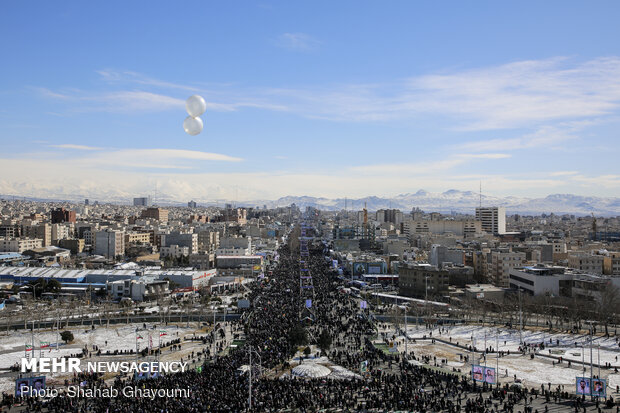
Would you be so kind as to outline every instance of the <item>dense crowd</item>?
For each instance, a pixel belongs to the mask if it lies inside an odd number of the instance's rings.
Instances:
[[[397,410],[421,412],[500,412],[532,411],[526,404],[539,396],[549,403],[566,403],[566,407],[577,412],[583,408],[583,400],[572,397],[561,390],[494,387],[474,383],[465,376],[421,366],[411,357],[385,353],[373,346],[372,340],[378,333],[373,321],[360,307],[359,302],[339,292],[337,275],[328,267],[323,245],[314,245],[308,260],[315,288],[310,322],[303,317],[304,307],[299,290],[299,256],[284,245],[279,252],[279,261],[271,276],[256,283],[248,296],[253,308],[242,315],[238,328],[243,328],[246,340],[244,346],[221,357],[209,357],[213,344],[222,351],[221,336],[200,337],[204,348],[198,359],[205,355],[201,368],[151,379],[136,381],[128,376],[115,379],[114,387],[136,386],[157,389],[188,389],[192,397],[139,398],[120,395],[115,398],[89,398],[55,397],[45,403],[33,398],[26,400],[28,411],[72,412],[240,412],[249,410],[248,372],[240,368],[249,364],[249,355],[253,353],[252,411],[278,411],[292,408],[305,413],[323,409],[364,410],[376,411]],[[321,345],[325,353],[333,363],[358,373],[345,379],[293,377],[290,373],[289,362],[300,346],[328,335],[330,343]],[[86,388],[102,387],[104,383],[99,379],[84,382]],[[368,370],[360,371],[360,363],[364,363]],[[5,405],[16,402],[7,397]]]

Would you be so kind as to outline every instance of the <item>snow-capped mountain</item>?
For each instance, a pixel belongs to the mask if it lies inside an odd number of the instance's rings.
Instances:
[[[441,212],[448,213],[452,211],[459,213],[473,214],[477,206],[504,206],[508,214],[538,215],[544,213],[587,215],[594,214],[598,216],[620,216],[620,197],[598,197],[567,194],[555,194],[540,198],[502,197],[483,195],[470,191],[461,191],[452,189],[441,193],[433,193],[422,190],[412,193],[399,194],[393,197],[383,197],[371,196],[355,199],[314,197],[310,196],[288,196],[273,200],[257,200],[237,202],[237,206],[253,207],[266,205],[270,208],[288,206],[294,204],[303,209],[308,206],[326,210],[343,210],[345,206],[349,210],[361,210],[365,205],[369,211],[392,208],[407,212],[414,208],[419,208],[427,212]],[[82,202],[84,198],[99,199],[100,201],[118,204],[131,204],[130,194],[107,194],[103,193],[96,197],[91,194],[72,194],[53,196],[29,197],[24,199],[43,201],[60,200],[76,202]],[[156,196],[157,205],[184,206],[187,202],[162,193]],[[222,205],[228,201],[197,197],[193,199],[201,205]],[[4,199],[12,199],[13,197],[0,195]]]
[[[555,194],[542,198],[496,197],[477,193],[470,191],[461,191],[452,189],[441,193],[433,193],[422,190],[412,193],[401,194],[390,198],[385,198],[373,196],[355,199],[347,199],[343,198],[333,199],[304,196],[299,197],[291,196],[284,197],[274,201],[260,201],[243,203],[249,206],[265,204],[269,207],[287,206],[294,203],[302,209],[308,206],[329,210],[340,210],[345,208],[345,201],[348,210],[359,210],[365,206],[372,211],[380,209],[395,208],[407,212],[416,207],[426,211],[448,212],[452,211],[473,214],[477,206],[505,206],[508,214],[537,214],[546,213],[588,215],[592,213],[596,215],[613,216],[620,215],[620,198],[591,197],[568,194]]]

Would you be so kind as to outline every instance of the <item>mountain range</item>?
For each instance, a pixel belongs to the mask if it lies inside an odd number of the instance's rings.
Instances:
[[[485,195],[470,191],[461,191],[452,189],[441,193],[434,193],[421,190],[414,193],[406,193],[391,197],[370,196],[361,198],[330,198],[306,196],[287,196],[274,200],[257,200],[237,202],[237,206],[257,207],[265,205],[269,208],[289,206],[294,203],[303,210],[308,207],[334,211],[346,208],[350,210],[361,210],[365,206],[370,211],[393,208],[408,212],[417,207],[426,212],[459,213],[474,214],[476,206],[504,206],[508,214],[537,215],[544,213],[608,216],[620,216],[620,197],[599,197],[568,194],[552,194],[543,198],[503,197]],[[158,205],[183,206],[188,204],[159,193],[155,200]],[[34,201],[56,201],[83,202],[83,196],[66,196],[61,199],[16,197]],[[117,204],[131,204],[131,199],[117,197],[103,198],[99,201]],[[225,201],[195,198],[198,205],[223,205]],[[0,199],[12,199],[12,196],[0,195]]]
[[[249,205],[266,205],[270,208],[289,205],[293,203],[303,209],[308,206],[326,210],[340,210],[345,208],[345,202],[349,210],[360,210],[366,205],[367,210],[374,211],[380,209],[396,208],[404,212],[410,212],[415,207],[427,212],[440,212],[447,213],[451,212],[473,214],[477,206],[504,206],[508,214],[538,215],[544,213],[587,215],[594,214],[598,216],[620,216],[620,197],[602,197],[582,196],[570,194],[554,194],[541,198],[499,197],[479,194],[471,191],[448,190],[442,193],[433,193],[421,190],[414,193],[401,194],[393,197],[380,197],[372,196],[355,199],[338,198],[334,199],[303,196],[287,196],[274,201],[260,201],[243,203]]]

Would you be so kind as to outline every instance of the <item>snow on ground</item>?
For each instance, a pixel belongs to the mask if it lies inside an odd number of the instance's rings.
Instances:
[[[526,356],[510,356],[499,359],[499,372],[498,376],[501,382],[502,377],[509,381],[515,375],[524,381],[529,385],[537,385],[550,383],[554,386],[561,384],[567,386],[573,386],[575,382],[575,377],[581,376],[581,370],[564,366],[553,366],[547,362],[537,359],[531,360]],[[489,359],[486,366],[495,367],[495,360]],[[505,375],[507,370],[508,376]]]
[[[429,356],[431,360],[430,365],[436,364],[450,371],[454,369],[468,374],[472,361],[465,363],[461,356],[469,356],[474,358],[476,364],[485,364],[480,353],[473,354],[467,350],[437,341],[433,344],[429,339],[434,338],[465,346],[473,345],[479,350],[484,349],[486,335],[486,346],[495,348],[498,342],[500,350],[506,351],[510,350],[511,355],[496,360],[495,354],[488,354],[486,366],[499,368],[498,377],[499,381],[505,383],[513,382],[515,376],[529,386],[538,386],[550,383],[554,386],[563,385],[568,390],[574,386],[575,378],[582,375],[582,351],[581,344],[585,345],[585,361],[587,365],[590,361],[589,340],[588,335],[574,335],[563,333],[550,333],[540,330],[518,330],[491,326],[463,325],[441,327],[442,333],[438,328],[428,329],[423,326],[412,325],[407,330],[409,340],[407,344],[408,351],[420,360],[419,356]],[[600,362],[620,367],[616,356],[620,356],[620,349],[615,337],[607,338],[595,337],[593,341],[593,362],[598,363],[600,346]],[[537,351],[534,359],[530,359],[530,355],[521,355],[518,350],[522,338],[525,343],[539,344],[544,341],[546,349]],[[601,369],[601,378],[609,377],[608,385],[615,390],[615,386],[620,384],[620,374],[613,374],[613,370]],[[395,343],[400,353],[405,351],[405,336],[396,336]],[[561,364],[553,364],[553,360],[540,355],[562,357],[565,361]],[[390,339],[395,332],[391,325],[386,329],[382,329]],[[567,360],[577,361],[569,369]],[[596,366],[593,372],[598,373]],[[427,340],[422,339],[425,335]]]
[[[195,329],[196,324],[191,322],[190,327],[175,325],[162,326],[158,325],[155,329],[153,324],[148,323],[145,331],[142,323],[125,325],[117,325],[109,328],[97,327],[93,330],[88,327],[66,329],[74,333],[74,341],[66,346],[59,338],[56,331],[35,331],[34,336],[35,357],[39,357],[40,353],[39,348],[41,342],[49,342],[51,347],[42,349],[42,357],[59,357],[79,353],[85,345],[91,351],[93,345],[97,345],[102,352],[120,350],[136,350],[136,328],[144,339],[138,340],[140,349],[143,349],[149,345],[149,332],[152,338],[153,348],[158,348],[160,330],[165,330],[167,334],[161,338],[162,344],[171,340],[194,334],[201,335],[205,333]],[[0,335],[0,371],[6,372],[12,366],[21,361],[25,354],[25,344],[32,344],[32,331],[10,331],[10,335]],[[183,351],[171,353],[165,350],[162,355],[162,361],[170,358],[179,359],[188,355],[194,347],[201,344],[201,342],[183,342]],[[17,373],[0,377],[0,391],[12,392],[14,388],[14,381]],[[99,358],[93,358],[89,361],[106,360],[104,355]],[[62,374],[52,375],[47,373],[47,377],[60,378]],[[57,351],[56,342],[60,344]]]
[[[459,325],[448,327],[442,327],[442,333],[438,328],[427,329],[423,326],[409,326],[407,332],[410,339],[421,338],[425,336],[440,339],[467,346],[473,345],[478,349],[484,349],[486,340],[486,346],[496,348],[496,344],[501,351],[517,352],[522,339],[526,344],[539,344],[544,342],[546,347],[542,354],[560,356],[567,360],[582,362],[582,352],[581,345],[585,346],[585,359],[588,364],[590,360],[589,335],[575,335],[563,333],[550,333],[539,330],[524,330],[520,333],[518,329],[512,329],[493,327],[485,327],[474,325]],[[615,367],[620,367],[620,347],[615,337],[606,338],[596,336],[593,341],[593,362],[598,364],[599,356],[601,364],[609,363]]]
[[[143,324],[115,325],[109,328],[97,327],[93,330],[89,327],[77,328],[73,327],[69,329],[74,335],[73,345],[81,348],[86,344],[91,350],[93,345],[97,345],[102,351],[129,350],[136,348],[136,328],[145,339],[138,341],[142,349],[148,344],[148,336],[150,332],[155,348],[159,340],[159,329],[166,330],[167,336],[162,337],[162,341],[167,341],[173,338],[177,338],[196,331],[193,327],[188,328],[175,325],[165,326],[154,329],[152,324],[147,324],[147,330],[143,330]],[[11,332],[9,336],[0,336],[0,350],[23,350],[25,345],[32,343],[32,335],[30,331],[18,330],[20,331]],[[55,331],[45,330],[47,331],[35,331],[34,336],[35,348],[39,347],[39,342],[50,342],[53,347],[60,339]]]
[[[12,366],[21,363],[21,359],[25,357],[24,349],[20,351],[12,352],[0,354],[0,370],[8,370]],[[41,354],[37,348],[34,357],[39,359],[40,353],[42,357],[49,357],[53,358],[69,356],[73,354],[79,353],[80,350],[75,348],[65,348],[61,347],[57,350],[54,348],[47,348],[43,349]],[[29,357],[31,356],[29,353]]]

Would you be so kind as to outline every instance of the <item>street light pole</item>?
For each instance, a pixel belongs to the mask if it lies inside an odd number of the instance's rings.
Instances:
[[[252,408],[252,352],[251,347],[248,343],[249,361],[249,371],[248,369],[249,377],[249,387],[248,404],[248,408],[250,412]]]
[[[405,327],[405,350],[406,358],[408,358],[408,339],[407,312],[407,305],[405,304]]]
[[[593,371],[593,347],[592,349],[593,341],[593,331],[592,322],[590,322],[590,387],[591,385],[592,387]],[[593,401],[594,397],[592,394],[592,399]],[[592,389],[591,387],[589,388]]]

